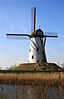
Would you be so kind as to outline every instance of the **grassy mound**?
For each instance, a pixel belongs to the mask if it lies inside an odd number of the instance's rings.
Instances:
[[[37,70],[35,71],[42,70],[57,70],[61,69],[59,66],[54,63],[40,63],[42,64],[36,63],[24,63],[26,64],[21,64],[17,66],[14,68],[12,69],[15,70]]]

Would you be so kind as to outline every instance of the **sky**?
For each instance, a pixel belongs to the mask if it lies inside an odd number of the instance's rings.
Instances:
[[[0,0],[0,67],[3,68],[9,67],[14,65],[18,65],[19,64],[28,62],[29,52],[30,40],[28,39],[29,40],[24,39],[26,40],[19,39],[21,40],[13,39],[7,39],[6,34],[7,33],[27,33],[31,34],[31,8],[35,6],[36,6],[36,29],[40,28],[39,27],[45,32],[57,32],[58,34],[58,38],[47,38],[46,41],[46,45],[45,47],[47,59],[48,62],[53,62],[58,64],[64,63],[64,0]]]

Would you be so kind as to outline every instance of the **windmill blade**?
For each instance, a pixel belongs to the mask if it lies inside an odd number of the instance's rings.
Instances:
[[[33,23],[34,18],[33,11],[33,6],[31,9],[31,34],[34,30],[34,21]]]
[[[31,10],[31,32],[35,32],[36,20],[36,7],[32,7]]]
[[[30,35],[28,34],[5,34],[7,35],[7,39],[12,39],[16,40],[14,39],[21,40],[19,39],[23,40],[27,40],[29,36],[30,39]]]
[[[5,38],[9,39],[16,40],[29,40],[28,37],[24,36],[8,36]]]
[[[50,37],[54,38],[58,37],[58,33],[56,32],[44,32],[44,37]]]
[[[36,19],[36,7],[34,7],[34,31],[35,31]]]
[[[51,37],[54,38],[59,36],[53,36],[49,35],[51,36],[48,35],[44,35],[44,37]]]
[[[29,37],[31,35],[27,34],[5,34],[8,36],[28,36]]]

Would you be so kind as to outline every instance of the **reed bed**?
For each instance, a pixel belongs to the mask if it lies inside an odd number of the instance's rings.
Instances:
[[[12,84],[16,84],[29,85],[34,85],[34,84],[38,85],[42,84],[44,86],[59,86],[64,87],[64,73],[32,73],[28,74],[30,73],[20,74],[13,74],[9,73],[11,74],[0,74],[0,84],[10,84],[8,83]]]
[[[64,99],[64,73],[34,73],[34,74],[32,73],[28,74],[30,73],[26,73],[24,74],[0,74],[0,99],[54,99],[52,98],[57,99]]]
[[[64,99],[64,89],[60,90],[60,88],[56,87],[58,88],[54,87],[42,87],[42,85],[37,85],[33,86],[29,85],[0,85],[0,99]]]

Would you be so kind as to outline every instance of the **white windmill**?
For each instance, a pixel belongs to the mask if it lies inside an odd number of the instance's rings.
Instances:
[[[35,22],[36,18],[36,7],[34,7],[34,20],[33,21],[34,25],[34,29],[32,33],[30,34],[32,35],[26,34],[7,34],[7,36],[21,36],[25,37],[26,35],[30,40],[30,45],[29,54],[29,58],[28,62],[31,63],[40,63],[45,62],[46,63],[47,62],[45,50],[46,37],[54,37],[52,38],[58,37],[56,33],[51,33],[53,32],[47,33],[48,32],[44,33],[40,28],[36,30],[35,29],[35,24],[36,20]]]

